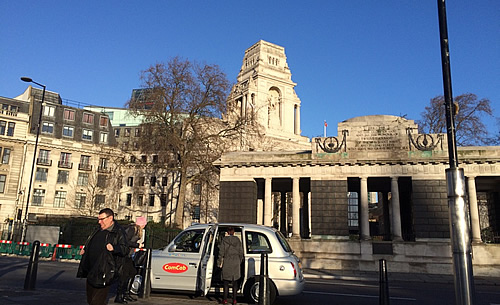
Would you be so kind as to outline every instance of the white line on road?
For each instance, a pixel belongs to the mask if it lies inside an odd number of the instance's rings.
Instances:
[[[303,293],[309,294],[313,294],[332,295],[341,296],[354,297],[373,298],[379,298],[379,296],[377,295],[369,295],[353,294],[335,293],[323,292],[307,291],[303,291]],[[417,300],[413,298],[394,297],[390,297],[390,299],[398,300],[415,301]]]

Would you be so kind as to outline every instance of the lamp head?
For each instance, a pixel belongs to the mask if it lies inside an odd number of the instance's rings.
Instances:
[[[27,77],[21,77],[21,80],[25,82],[33,82],[33,80],[31,78]]]

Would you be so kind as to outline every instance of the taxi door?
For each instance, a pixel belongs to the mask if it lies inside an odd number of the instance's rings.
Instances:
[[[203,252],[205,236],[205,228],[193,228],[184,231],[179,234],[170,245],[163,250],[154,253],[152,259],[151,268],[151,287],[154,289],[160,289],[186,291],[195,292],[200,272],[199,267]]]
[[[198,290],[204,297],[209,292],[210,286],[213,274],[213,270],[214,262],[217,258],[215,258],[213,254],[214,250],[214,246],[215,238],[218,229],[218,225],[212,225],[206,233],[204,239],[204,243],[201,260],[200,267],[200,275],[198,285]]]

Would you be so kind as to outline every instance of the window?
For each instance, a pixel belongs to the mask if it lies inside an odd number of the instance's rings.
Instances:
[[[137,204],[138,206],[142,206],[144,203],[144,195],[142,194],[138,194],[137,199]]]
[[[130,194],[126,194],[126,204],[127,206],[131,206],[132,200],[132,194],[128,193]]]
[[[130,156],[130,163],[135,163],[136,161],[136,157],[134,156]]]
[[[82,122],[85,123],[89,124],[93,124],[94,120],[94,115],[90,113],[85,113],[84,111],[83,116]]]
[[[98,175],[97,178],[97,186],[103,188],[105,188],[107,184],[107,176],[105,175]]]
[[[134,178],[132,177],[128,177],[127,182],[127,186],[131,187],[133,186],[133,182]]]
[[[47,180],[48,173],[48,169],[46,168],[37,168],[35,177],[35,181],[46,182]]]
[[[4,193],[5,189],[6,177],[6,175],[0,175],[0,193]]]
[[[69,175],[69,171],[63,170],[59,170],[58,173],[57,179],[57,183],[62,184],[66,184],[68,181]]]
[[[120,130],[121,129],[117,128],[113,131],[115,131],[115,136],[117,139],[120,135]]]
[[[358,220],[358,193],[356,192],[348,192],[348,223],[349,229],[354,231],[357,230],[359,225]]]
[[[106,158],[100,158],[99,164],[99,168],[103,170],[106,170],[108,167],[108,159]]]
[[[65,120],[69,120],[74,121],[75,119],[75,111],[70,109],[64,109],[64,111],[63,116]]]
[[[138,185],[140,186],[144,186],[145,184],[145,177],[143,176],[141,177],[139,177],[138,180]]]
[[[156,177],[154,176],[153,175],[150,179],[150,183],[151,187],[154,187],[156,184]]]
[[[0,135],[5,135],[6,127],[7,122],[2,120],[0,120]]]
[[[200,249],[201,244],[204,234],[204,229],[196,229],[194,230],[188,230],[183,232],[176,237],[174,241],[175,247],[175,252],[187,252],[198,253]]]
[[[246,241],[247,253],[252,254],[259,254],[263,251],[266,251],[270,253],[272,252],[268,238],[263,234],[258,232],[246,231]]]
[[[198,183],[194,185],[193,190],[194,195],[200,195],[201,193],[201,184]]]
[[[155,196],[154,194],[150,194],[149,197],[149,206],[154,206],[155,200]]]
[[[141,161],[144,163],[148,162],[147,161],[147,156],[145,155],[141,155]]]
[[[9,105],[7,104],[3,104],[2,107],[3,110],[8,110],[9,109]]]
[[[103,127],[107,127],[108,125],[108,117],[104,116],[100,116],[100,126]]]
[[[19,108],[18,106],[11,105],[10,107],[10,111],[13,112],[18,112]]]
[[[108,141],[108,133],[104,132],[101,132],[100,135],[100,143],[107,143]]]
[[[91,141],[92,140],[93,132],[92,130],[84,129],[83,128],[82,138],[83,140],[87,140]]]
[[[129,128],[125,128],[124,131],[124,136],[126,137],[130,137],[131,129]]]
[[[15,124],[14,122],[10,122],[8,123],[7,136],[13,136],[14,134]]]
[[[43,122],[42,124],[42,128],[41,132],[43,133],[47,133],[52,134],[54,129],[54,124],[49,122]]]
[[[168,179],[166,178],[168,177],[162,177],[162,181],[161,185],[163,186],[167,186]]]
[[[31,204],[34,206],[42,206],[44,202],[45,194],[45,190],[43,189],[34,189],[33,197],[32,200]]]
[[[77,185],[80,186],[84,186],[88,185],[88,181],[89,175],[88,173],[84,173],[80,172],[78,175],[77,181]]]
[[[50,164],[50,151],[48,150],[40,149],[39,152],[37,163],[40,164]]]
[[[1,159],[3,165],[4,164],[8,164],[9,162],[11,151],[12,150],[8,148],[4,148],[3,150],[2,161]]]
[[[134,133],[135,137],[139,137],[140,135],[140,128],[135,128],[135,135]]]
[[[71,168],[71,153],[61,152],[60,157],[59,165],[60,167]]]
[[[86,198],[86,194],[85,193],[77,192],[75,195],[75,206],[76,208],[80,208],[85,207]]]
[[[59,208],[64,208],[65,206],[66,194],[68,193],[65,191],[56,191],[54,201],[54,207]]]
[[[105,205],[105,195],[100,195],[100,194],[95,196],[95,207],[98,208],[99,208]]]
[[[74,134],[74,127],[70,126],[64,126],[63,129],[63,136],[67,137],[71,137],[72,138]]]
[[[163,193],[160,196],[160,202],[162,207],[165,207],[167,204],[167,194]]]
[[[86,168],[90,166],[90,162],[91,156],[83,155],[81,155],[80,160],[80,164],[84,167]]]
[[[43,115],[46,116],[50,117],[54,117],[55,110],[55,106],[54,106],[47,105],[43,106]]]
[[[152,163],[158,163],[158,155],[153,155],[152,158]]]

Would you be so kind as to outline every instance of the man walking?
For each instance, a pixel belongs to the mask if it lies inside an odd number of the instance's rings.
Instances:
[[[84,247],[81,251],[82,256],[78,270],[77,277],[82,278],[87,278],[86,284],[87,302],[90,305],[106,305],[110,285],[118,272],[119,266],[116,258],[125,256],[128,252],[128,248],[124,230],[114,220],[114,212],[108,208],[99,211],[98,220],[100,227],[90,235]]]

